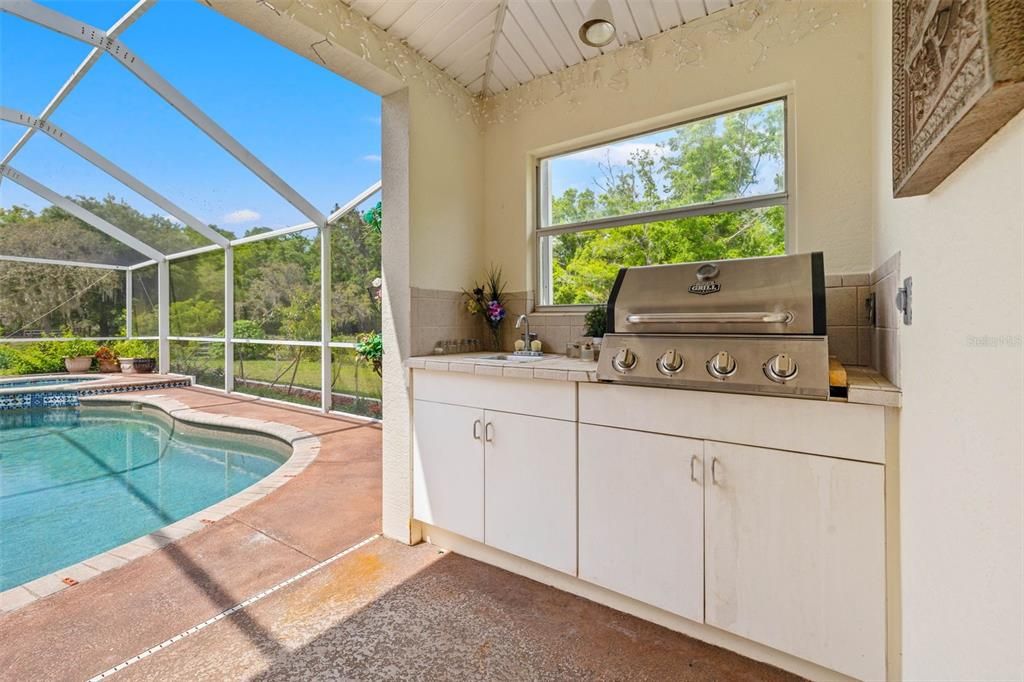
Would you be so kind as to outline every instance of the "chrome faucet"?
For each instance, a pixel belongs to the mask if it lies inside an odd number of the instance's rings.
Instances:
[[[524,351],[528,352],[531,351],[530,342],[529,322],[527,314],[521,314],[516,321],[515,328],[518,329],[525,323],[525,330],[523,335],[524,347]]]

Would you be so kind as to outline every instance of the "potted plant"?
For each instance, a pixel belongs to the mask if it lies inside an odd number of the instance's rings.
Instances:
[[[93,356],[96,350],[96,345],[94,342],[85,340],[78,338],[70,338],[62,342],[61,350],[63,351],[65,367],[69,373],[83,373],[90,370],[93,360]]]
[[[98,366],[100,372],[107,373],[117,373],[121,371],[117,355],[113,350],[106,346],[100,346],[95,355]]]
[[[585,336],[591,337],[593,345],[600,345],[607,328],[607,306],[603,305],[599,305],[588,311],[584,319],[585,331]]]
[[[152,351],[152,344],[138,339],[128,339],[114,345],[113,350],[118,357],[121,370],[123,374],[146,373],[152,373],[156,366],[156,359]]]

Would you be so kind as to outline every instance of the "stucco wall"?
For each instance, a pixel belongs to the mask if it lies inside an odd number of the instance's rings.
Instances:
[[[792,93],[791,108],[796,133],[793,143],[794,198],[790,221],[795,251],[824,250],[827,270],[832,273],[867,272],[871,264],[871,102],[870,10],[859,2],[838,3],[839,15],[835,26],[824,26],[793,44],[770,47],[765,61],[752,69],[758,49],[753,42],[756,30],[726,41],[715,39],[704,40],[703,65],[679,67],[671,55],[672,34],[650,40],[650,65],[629,73],[629,86],[620,92],[610,87],[586,88],[578,92],[578,103],[573,106],[566,95],[522,110],[514,119],[490,126],[486,132],[485,257],[502,264],[512,291],[534,288],[531,198],[532,156],[560,151],[721,110],[763,92],[770,96],[787,90]],[[515,91],[505,98],[505,108],[515,108]],[[701,21],[692,30],[701,30]]]
[[[900,427],[903,670],[905,679],[1024,679],[1024,352],[1021,346],[1024,318],[1024,117],[1019,114],[933,192],[917,198],[891,199],[891,19],[889,3],[874,3],[875,50],[875,206],[874,257],[877,265],[899,250],[903,277],[913,276],[913,324],[901,329],[903,406]]]

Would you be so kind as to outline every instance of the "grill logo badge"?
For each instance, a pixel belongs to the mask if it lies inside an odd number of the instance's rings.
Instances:
[[[717,281],[711,280],[709,281],[700,281],[689,286],[688,290],[690,294],[703,295],[707,295],[716,293],[720,291],[721,286]]]

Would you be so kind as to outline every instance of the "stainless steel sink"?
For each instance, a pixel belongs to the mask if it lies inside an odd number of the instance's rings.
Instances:
[[[477,358],[479,360],[484,360],[506,362],[532,362],[545,359],[545,355],[524,355],[502,354],[497,354],[495,355],[485,356]]]

